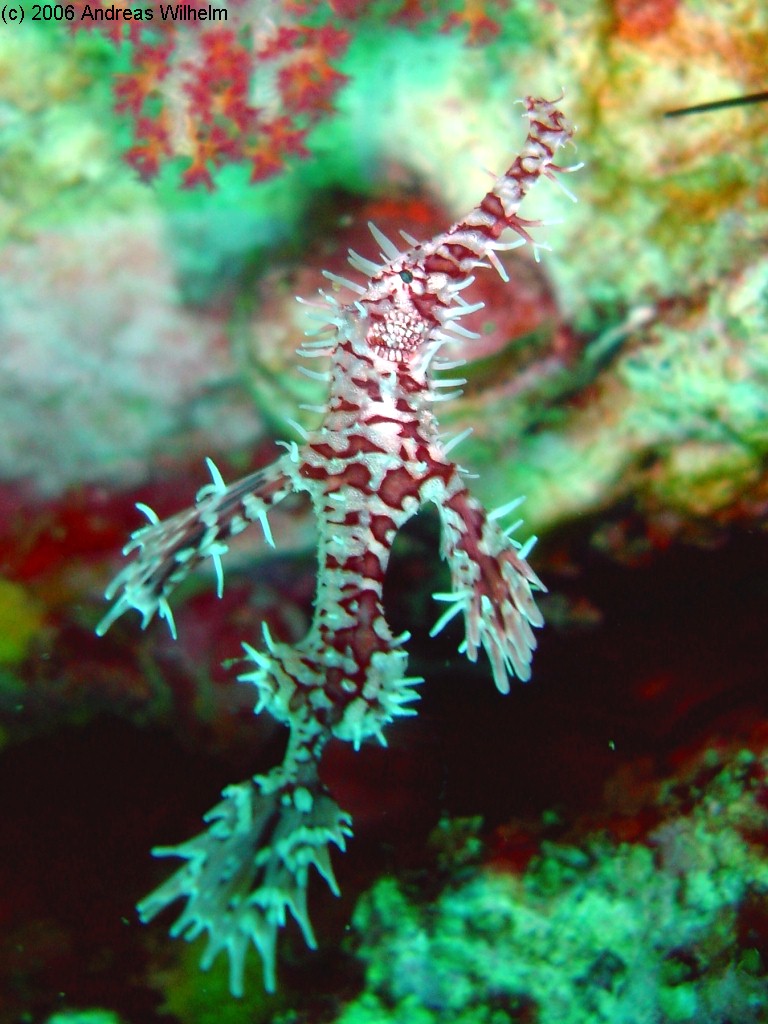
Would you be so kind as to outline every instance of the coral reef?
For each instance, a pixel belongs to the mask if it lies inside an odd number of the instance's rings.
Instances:
[[[470,879],[450,881],[440,894],[422,902],[418,888],[383,878],[361,901],[353,918],[359,953],[366,965],[366,991],[337,1017],[338,1024],[417,1021],[424,1024],[446,1021],[478,1024],[536,1019],[543,1024],[608,1024],[695,1021],[710,1024],[756,1024],[765,1017],[768,963],[768,862],[766,858],[768,762],[747,750],[724,757],[713,750],[700,761],[692,778],[668,780],[660,789],[656,814],[661,818],[641,841],[618,843],[605,834],[581,838],[578,846],[549,841],[522,875],[478,867]]]
[[[98,0],[78,0],[67,8],[67,19],[73,29],[105,29],[115,43],[128,49],[129,69],[115,76],[115,112],[131,116],[135,139],[125,155],[144,179],[152,179],[172,157],[187,157],[181,186],[214,188],[214,172],[225,165],[245,163],[253,183],[278,175],[291,157],[309,157],[306,140],[313,127],[331,112],[337,92],[348,79],[338,68],[355,34],[398,23],[434,33],[462,29],[470,46],[500,34],[502,25],[492,4],[456,3],[453,11],[415,2],[377,10],[370,4],[323,4],[316,1],[283,3],[247,0],[215,7],[209,4],[161,5],[126,9]]]
[[[664,112],[765,90],[766,8],[749,0],[577,3],[403,2],[255,5],[234,0],[228,24],[161,26],[158,4],[152,24],[94,24],[92,32],[29,19],[0,32],[0,783],[3,795],[0,1021],[44,1020],[67,1007],[102,1007],[126,1021],[330,1019],[363,987],[362,966],[342,946],[356,898],[384,875],[397,875],[409,913],[426,922],[443,889],[408,883],[426,865],[427,835],[441,814],[482,817],[494,872],[517,880],[547,842],[597,851],[582,879],[661,823],[659,807],[635,796],[683,767],[692,748],[743,743],[763,759],[766,523],[766,152],[768,103],[713,108],[672,120]],[[92,633],[124,539],[136,525],[135,501],[170,516],[205,483],[205,455],[232,481],[267,466],[289,416],[309,430],[325,385],[296,373],[294,346],[309,323],[292,296],[315,294],[323,267],[342,275],[348,246],[362,252],[367,220],[426,239],[470,207],[524,134],[511,99],[527,91],[553,96],[562,88],[579,133],[578,206],[550,188],[536,198],[551,249],[537,265],[526,248],[499,255],[511,282],[481,274],[473,288],[486,307],[461,321],[482,337],[451,344],[450,359],[466,359],[464,396],[439,408],[447,434],[474,430],[459,449],[476,497],[489,509],[526,493],[525,518],[540,536],[535,569],[546,585],[535,684],[498,696],[486,665],[459,658],[460,619],[430,641],[429,595],[451,585],[440,573],[438,518],[419,515],[402,530],[393,551],[383,604],[394,634],[408,629],[411,672],[428,677],[417,716],[387,728],[389,746],[328,744],[321,780],[355,819],[355,841],[338,864],[341,899],[317,883],[308,902],[320,950],[309,952],[292,921],[279,937],[280,994],[265,996],[255,956],[243,1000],[230,1000],[224,957],[201,978],[202,939],[188,947],[136,922],[134,904],[164,876],[145,851],[192,834],[227,780],[268,772],[284,753],[280,726],[253,710],[233,660],[264,620],[277,643],[299,643],[312,621],[317,539],[310,503],[287,499],[269,515],[278,552],[254,529],[232,542],[224,598],[217,600],[213,564],[179,586],[172,605],[181,641],[122,620],[100,641]],[[765,930],[761,901],[739,903],[737,944],[726,936],[731,907],[710,944],[716,959],[682,957],[680,997],[659,1012],[681,1021],[692,1008],[706,1020],[708,979],[732,977],[747,991]],[[318,117],[297,107],[317,80],[304,59],[329,24],[331,46],[317,50],[328,85]],[[469,1013],[527,1018],[534,1009],[479,991]],[[467,883],[465,850],[447,846],[439,876],[452,891]],[[266,57],[260,79],[252,56],[288,30],[297,49]],[[245,70],[252,74],[244,112],[266,131],[236,137]],[[277,12],[260,38],[247,37],[260,13]],[[694,828],[688,838],[695,854],[713,838]],[[284,96],[277,75],[285,67],[299,79]],[[228,47],[236,59],[229,79],[220,59]],[[565,836],[557,821],[588,820]],[[196,161],[197,186],[180,187]],[[140,157],[153,144],[157,171]]]

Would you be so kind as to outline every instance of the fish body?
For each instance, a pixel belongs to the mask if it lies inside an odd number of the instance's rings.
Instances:
[[[527,681],[541,617],[533,596],[543,586],[526,559],[532,545],[513,538],[518,522],[504,528],[499,524],[519,503],[519,498],[490,513],[469,493],[464,472],[450,456],[456,441],[442,439],[434,409],[465,382],[440,376],[456,367],[439,359],[445,344],[473,336],[459,320],[479,308],[462,298],[477,269],[490,266],[507,278],[497,253],[534,240],[529,231],[539,225],[519,218],[518,206],[538,179],[566,170],[554,164],[555,151],[572,137],[572,130],[554,102],[528,97],[524,102],[530,128],[522,152],[472,211],[446,231],[423,243],[405,235],[404,251],[371,226],[383,260],[378,264],[351,252],[350,263],[365,281],[327,274],[338,291],[322,295],[322,329],[298,353],[328,362],[328,371],[306,371],[329,383],[321,424],[290,443],[272,465],[227,486],[211,462],[212,481],[197,493],[195,506],[162,522],[143,505],[149,524],[134,533],[124,552],[135,555],[106,592],[115,602],[96,630],[101,634],[130,607],[140,611],[144,627],[158,614],[175,630],[169,599],[174,588],[204,559],[213,559],[220,593],[224,583],[221,560],[232,537],[256,522],[273,545],[268,512],[288,494],[308,493],[318,525],[318,584],[308,633],[293,646],[273,639],[265,623],[259,648],[244,643],[245,667],[239,678],[254,687],[256,712],[267,711],[290,729],[284,761],[268,773],[225,788],[222,801],[205,817],[209,828],[187,842],[153,852],[185,861],[177,871],[138,906],[145,921],[178,899],[187,901],[171,932],[190,939],[207,932],[204,968],[224,949],[229,955],[231,992],[242,994],[245,955],[252,943],[262,956],[266,989],[276,987],[276,936],[290,911],[311,947],[316,945],[306,906],[309,869],[313,865],[337,893],[329,847],[344,848],[352,825],[319,778],[323,748],[332,737],[359,745],[371,736],[386,745],[385,729],[394,718],[413,714],[421,678],[407,675],[406,635],[394,636],[383,613],[382,594],[391,551],[398,530],[428,502],[437,506],[441,526],[441,554],[450,569],[451,591],[433,596],[446,605],[431,634],[459,615],[466,631],[460,650],[473,660],[485,649],[497,688],[506,694],[512,677]],[[514,243],[500,241],[509,228],[518,236]]]

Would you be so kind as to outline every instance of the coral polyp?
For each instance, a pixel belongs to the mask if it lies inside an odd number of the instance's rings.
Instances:
[[[308,493],[319,525],[319,575],[312,622],[306,636],[293,646],[274,640],[265,624],[261,649],[244,644],[247,667],[239,678],[256,689],[256,711],[266,710],[290,729],[284,762],[270,772],[225,789],[223,801],[208,814],[209,830],[180,845],[155,852],[185,859],[175,874],[139,905],[146,921],[180,897],[188,901],[172,932],[190,938],[208,932],[205,967],[224,949],[230,956],[232,992],[242,993],[244,957],[251,942],[262,956],[266,988],[275,989],[275,937],[290,911],[311,947],[315,942],[306,907],[309,868],[313,865],[336,892],[329,847],[343,848],[352,823],[320,781],[319,765],[325,744],[333,737],[359,745],[371,736],[386,745],[385,728],[397,717],[413,715],[421,678],[407,675],[406,634],[394,636],[385,618],[381,596],[395,534],[428,502],[437,506],[441,526],[441,554],[450,569],[451,591],[433,596],[446,606],[431,632],[435,634],[457,615],[464,620],[465,637],[459,649],[473,662],[484,649],[498,690],[506,694],[512,678],[527,680],[536,643],[533,628],[543,625],[533,592],[545,589],[526,560],[533,542],[522,543],[513,536],[521,523],[500,524],[519,504],[518,498],[489,513],[467,490],[464,471],[449,456],[460,436],[448,442],[439,432],[434,406],[456,394],[464,381],[439,375],[456,367],[439,358],[443,346],[473,336],[459,321],[478,308],[463,297],[476,269],[490,266],[506,277],[497,253],[533,240],[530,231],[539,225],[519,218],[519,205],[537,180],[565,170],[554,162],[556,150],[571,138],[572,130],[554,102],[528,97],[524,102],[530,128],[522,152],[471,212],[437,237],[421,243],[406,235],[404,252],[372,226],[382,263],[350,253],[350,264],[366,281],[329,274],[338,292],[320,295],[321,330],[299,350],[300,355],[330,362],[327,371],[306,371],[329,382],[321,426],[284,445],[286,452],[267,468],[227,486],[211,463],[213,481],[199,492],[194,507],[162,522],[144,506],[151,523],[135,533],[125,550],[137,554],[107,591],[116,601],[97,629],[101,634],[130,607],[139,610],[145,627],[158,613],[176,634],[169,602],[173,590],[204,558],[212,559],[222,589],[221,559],[231,538],[256,522],[274,545],[267,513],[288,494]],[[500,240],[508,228],[519,236],[512,243]]]

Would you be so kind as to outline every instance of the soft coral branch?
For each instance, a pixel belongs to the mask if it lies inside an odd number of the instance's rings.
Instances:
[[[133,20],[129,23],[82,18],[86,5],[78,0],[75,28],[101,28],[117,45],[127,48],[132,69],[115,77],[115,109],[134,121],[135,141],[125,156],[144,178],[152,178],[174,157],[187,158],[181,184],[213,188],[215,169],[230,163],[250,164],[253,182],[281,173],[287,159],[308,156],[305,139],[311,128],[333,111],[335,98],[348,79],[340,67],[357,25],[367,17],[382,17],[365,4],[286,3],[270,5],[268,17],[262,5],[244,2],[226,7],[226,23]],[[431,5],[409,0],[392,9],[390,23],[420,24],[431,19],[437,29],[447,31],[459,25],[470,27],[466,39],[469,46],[493,34],[498,26],[488,5],[468,1],[459,13],[435,13]],[[107,0],[95,0],[87,9],[109,7]]]

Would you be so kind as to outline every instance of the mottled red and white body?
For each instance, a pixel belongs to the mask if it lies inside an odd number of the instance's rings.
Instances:
[[[207,816],[211,827],[185,844],[155,852],[185,858],[183,866],[139,906],[146,921],[178,897],[188,901],[172,932],[190,937],[208,931],[204,967],[224,948],[230,955],[232,991],[242,992],[243,959],[251,941],[263,957],[267,988],[274,988],[276,932],[290,909],[311,945],[315,944],[305,905],[308,869],[313,863],[335,891],[328,844],[343,847],[351,823],[319,781],[318,766],[325,742],[332,736],[358,745],[371,736],[385,743],[384,730],[394,717],[411,714],[420,679],[407,676],[406,636],[393,637],[384,615],[381,593],[396,532],[429,501],[437,506],[441,523],[441,551],[451,570],[452,591],[434,596],[447,604],[432,633],[460,614],[466,633],[460,649],[473,661],[484,648],[499,691],[508,692],[510,676],[528,680],[535,639],[531,628],[543,624],[531,591],[543,588],[526,559],[529,547],[511,538],[519,522],[504,529],[498,524],[520,501],[488,513],[469,493],[459,466],[439,434],[433,406],[463,382],[440,379],[439,348],[467,332],[457,321],[474,308],[461,297],[476,268],[491,265],[506,278],[496,252],[532,240],[517,211],[524,196],[540,177],[555,174],[554,153],[573,133],[554,103],[530,98],[525,101],[530,126],[523,152],[471,213],[438,237],[422,244],[404,235],[409,247],[404,253],[372,227],[383,254],[381,266],[352,253],[350,263],[368,277],[363,283],[327,275],[353,295],[347,304],[325,295],[323,332],[299,353],[330,360],[328,401],[320,427],[307,433],[268,468],[227,487],[212,466],[214,481],[198,493],[195,507],[162,523],[146,508],[152,523],[135,533],[127,549],[139,552],[107,592],[118,599],[99,627],[101,633],[129,607],[140,610],[145,626],[157,612],[175,629],[167,600],[174,587],[205,557],[213,559],[222,588],[220,559],[231,537],[257,521],[271,544],[268,510],[290,493],[308,492],[319,524],[319,572],[312,624],[306,636],[293,646],[274,641],[265,625],[262,650],[244,644],[249,667],[239,678],[257,689],[256,711],[267,710],[291,730],[284,762],[270,773],[227,788],[222,802]],[[506,228],[518,233],[517,243],[499,241]]]

